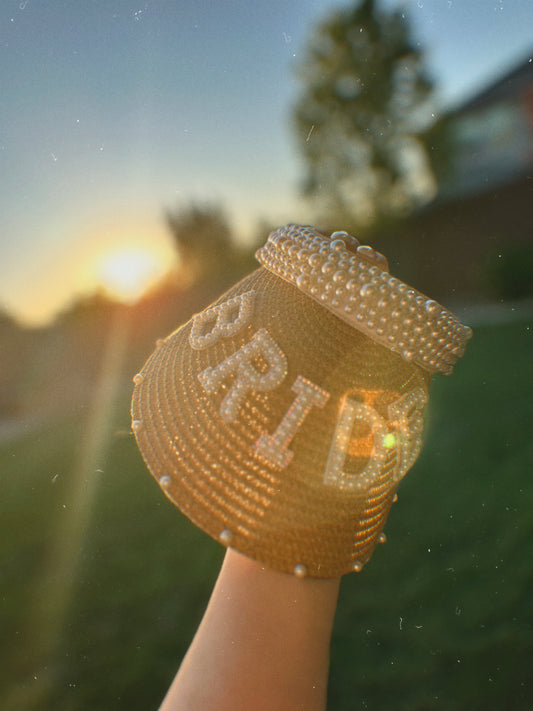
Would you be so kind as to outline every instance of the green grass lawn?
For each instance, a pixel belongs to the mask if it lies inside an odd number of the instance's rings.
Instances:
[[[452,378],[434,378],[423,453],[400,487],[399,498],[387,525],[388,544],[381,546],[363,572],[344,578],[332,646],[329,711],[365,709],[448,710],[533,709],[533,445],[533,327],[523,323],[479,328]],[[222,549],[194,527],[167,501],[146,471],[129,430],[129,388],[121,390],[109,426],[91,456],[82,460],[90,439],[86,411],[41,426],[29,434],[1,444],[0,588],[0,707],[2,711],[53,710],[138,711],[157,708],[200,619],[223,555]]]

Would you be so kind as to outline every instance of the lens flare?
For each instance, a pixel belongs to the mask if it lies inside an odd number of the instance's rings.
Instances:
[[[167,268],[158,254],[143,247],[128,247],[124,246],[109,252],[102,256],[97,268],[97,274],[99,282],[104,288],[110,297],[125,303],[133,303],[138,300],[163,277]]]

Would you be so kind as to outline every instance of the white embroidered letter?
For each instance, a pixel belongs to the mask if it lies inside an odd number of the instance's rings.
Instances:
[[[384,444],[384,438],[387,432],[387,426],[385,420],[369,405],[347,398],[342,404],[341,410],[338,418],[329,453],[323,480],[326,485],[331,485],[343,490],[354,491],[367,488],[379,473],[387,456],[387,450]],[[351,473],[344,470],[345,462],[349,451],[352,438],[352,433],[357,420],[364,422],[370,428],[372,436],[372,447],[365,467],[360,471]]]
[[[199,350],[208,347],[222,337],[227,337],[235,334],[250,322],[253,311],[254,291],[251,290],[204,311],[194,317],[189,337],[189,343],[193,349]]]
[[[288,446],[310,410],[314,406],[323,407],[329,397],[329,393],[316,385],[309,380],[299,375],[290,387],[297,395],[275,431],[272,435],[264,434],[258,439],[255,445],[258,452],[271,463],[281,468],[286,467],[293,457],[293,453]]]
[[[256,391],[269,391],[278,386],[286,376],[287,368],[287,361],[285,355],[265,329],[260,329],[250,341],[215,367],[209,367],[197,375],[205,390],[209,393],[215,392],[228,376],[233,376],[234,380],[227,394],[221,402],[220,413],[223,419],[228,422],[235,420],[242,404],[249,392]],[[254,364],[254,360],[262,360],[267,370],[258,369]]]

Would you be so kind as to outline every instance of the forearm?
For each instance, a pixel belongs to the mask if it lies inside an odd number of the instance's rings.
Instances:
[[[339,579],[302,579],[272,570],[229,549],[201,625],[160,710],[171,711],[185,709],[189,711],[234,711],[238,709],[260,711],[321,711],[325,708],[331,634],[339,587]]]

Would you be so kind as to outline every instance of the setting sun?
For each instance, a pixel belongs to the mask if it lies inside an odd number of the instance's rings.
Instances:
[[[160,280],[167,270],[167,266],[159,253],[140,246],[121,246],[101,256],[97,266],[97,279],[111,297],[126,303],[132,303],[138,300],[153,286]]]

